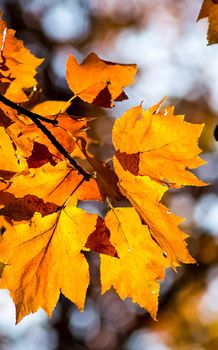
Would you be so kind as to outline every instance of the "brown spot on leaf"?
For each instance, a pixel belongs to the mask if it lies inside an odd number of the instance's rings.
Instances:
[[[97,95],[93,101],[93,105],[94,103],[95,105],[107,108],[110,108],[111,106],[111,95],[108,88],[108,85],[106,85],[104,89],[100,91],[98,95]]]
[[[27,195],[22,198],[17,198],[9,196],[6,204],[4,207],[0,209],[0,215],[2,215],[6,216],[15,221],[17,221],[28,220],[32,218],[35,212],[39,212],[44,216],[48,215],[56,211],[57,211],[58,207],[57,205],[49,202],[45,203],[44,202],[44,201],[36,196],[32,195]],[[5,199],[6,201],[6,196]]]
[[[122,93],[114,100],[119,102],[127,99],[128,99],[128,97],[124,91],[120,92]]]
[[[116,250],[110,241],[110,232],[106,226],[104,220],[99,217],[98,217],[95,231],[89,236],[87,241],[85,247],[97,252],[115,257],[118,257]]]
[[[8,180],[15,175],[15,172],[10,171],[0,170],[0,178],[6,180]]]
[[[11,82],[12,82],[16,79],[11,77],[11,72],[10,74],[9,69],[6,63],[6,59],[1,51],[1,58],[2,62],[0,63],[0,90],[2,94],[5,94]],[[9,74],[2,74],[1,72],[9,72]]]
[[[134,175],[138,175],[139,171],[139,163],[140,153],[128,154],[125,152],[120,152],[118,149],[115,154],[116,157],[122,166],[124,170],[128,170],[130,172]]]
[[[7,117],[4,111],[0,108],[0,127],[2,127],[6,128],[12,124],[12,123],[11,119]],[[1,91],[1,87],[0,85],[0,89]]]
[[[27,163],[29,168],[38,168],[45,164],[46,163],[50,162],[51,165],[55,166],[56,164],[56,163],[53,159],[51,154],[46,146],[37,142],[34,142],[32,153],[30,157],[28,158],[27,159]]]

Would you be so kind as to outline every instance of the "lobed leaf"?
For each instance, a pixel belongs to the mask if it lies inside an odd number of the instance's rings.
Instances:
[[[22,90],[25,89],[31,88],[37,83],[34,77],[36,74],[36,70],[40,64],[45,60],[41,59],[35,57],[28,49],[23,46],[23,42],[15,38],[15,31],[7,28],[6,23],[0,17],[0,41],[1,45],[0,62],[0,77],[1,81],[0,88],[0,92],[6,96],[6,97],[15,102],[20,103],[28,100],[26,93]]]
[[[88,264],[84,256],[80,251],[84,246],[89,235],[94,231],[97,218],[94,214],[88,214],[81,209],[71,206],[67,206],[60,212],[49,215],[42,218],[40,214],[36,214],[30,222],[18,224],[15,232],[8,229],[1,238],[0,243],[0,261],[6,264],[0,282],[0,288],[8,288],[16,306],[16,322],[18,322],[25,316],[32,312],[37,311],[41,306],[50,317],[61,292],[82,310],[84,306],[86,292],[89,282],[89,273]]]
[[[148,227],[142,224],[140,218],[134,208],[122,208],[120,207],[110,210],[105,219],[106,226],[110,231],[111,235],[110,239],[118,254],[118,259],[105,255],[101,255],[101,275],[102,293],[104,293],[113,286],[122,300],[131,297],[133,301],[138,303],[142,307],[146,308],[155,320],[158,307],[159,284],[158,281],[164,278],[164,269],[169,266],[167,259],[164,258],[161,248],[157,245],[150,235]]]
[[[121,101],[124,99],[128,98],[122,89],[126,86],[132,84],[134,81],[134,75],[136,74],[137,68],[135,64],[119,64],[102,60],[94,53],[90,53],[81,64],[78,63],[73,55],[69,55],[66,66],[66,78],[69,86],[75,95],[79,97],[86,102],[94,104],[103,107],[113,107],[115,101]]]

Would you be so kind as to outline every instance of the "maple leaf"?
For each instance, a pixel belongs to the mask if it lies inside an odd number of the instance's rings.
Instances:
[[[214,44],[218,43],[218,1],[216,0],[204,0],[197,20],[199,20],[203,18],[208,17],[209,26],[208,27],[207,37],[208,41],[208,45]]]
[[[141,105],[131,109],[124,113],[122,117],[116,120],[113,129],[113,141],[116,151],[115,155],[124,169],[129,171],[135,175],[148,175],[153,179],[167,184],[171,187],[179,187],[185,185],[205,186],[205,183],[200,180],[192,173],[187,170],[187,168],[192,169],[204,164],[206,162],[197,156],[202,152],[198,145],[198,139],[205,125],[193,124],[184,121],[184,116],[180,115],[174,115],[173,107],[167,108],[158,112],[158,109],[163,100],[161,102],[145,111],[143,109]],[[131,138],[132,142],[128,142]]]
[[[190,255],[186,247],[185,239],[188,236],[177,227],[183,220],[172,213],[160,202],[164,194],[167,190],[166,184],[170,187],[179,187],[186,184],[202,186],[204,183],[198,179],[191,173],[186,170],[187,167],[193,168],[205,163],[197,156],[201,151],[197,145],[197,141],[202,129],[202,125],[193,125],[184,121],[184,116],[173,116],[173,108],[169,108],[161,112],[157,112],[160,103],[143,112],[141,105],[129,110],[119,119],[115,123],[113,130],[113,140],[116,151],[114,158],[114,165],[115,171],[119,179],[119,185],[121,193],[127,198],[143,220],[149,227],[151,235],[159,245],[167,256],[173,267],[178,266],[179,262],[191,263],[196,262]],[[129,139],[134,140],[131,144]]]
[[[121,207],[110,210],[105,219],[105,225],[110,231],[110,239],[118,254],[119,258],[114,258],[105,255],[101,255],[101,277],[102,293],[104,293],[112,287],[114,288],[122,300],[130,297],[141,306],[147,309],[155,320],[158,306],[159,284],[157,281],[164,278],[164,269],[170,265],[167,260],[163,255],[161,249],[152,238],[146,225],[142,225],[140,218],[134,208],[119,208]]]
[[[33,87],[36,83],[35,76],[37,67],[42,63],[44,59],[40,59],[31,54],[29,50],[23,46],[23,42],[19,40],[14,37],[15,31],[11,29],[7,29],[6,23],[0,17],[0,41],[1,45],[0,52],[0,89],[1,93],[11,100],[15,102],[20,103],[28,100],[27,96],[22,89],[29,88]]]
[[[119,64],[102,60],[94,53],[90,53],[80,66],[73,55],[69,55],[66,66],[66,78],[69,86],[75,95],[79,97],[86,102],[95,104],[96,105],[104,107],[112,107],[115,101],[121,101],[124,99],[128,98],[122,89],[126,86],[134,82],[134,76],[137,70],[137,66],[134,64]]]
[[[10,229],[6,230],[0,241],[0,261],[6,264],[0,282],[0,288],[8,288],[16,306],[16,322],[18,322],[27,314],[37,311],[41,306],[50,317],[59,297],[60,292],[77,305],[79,309],[83,309],[86,292],[89,282],[89,273],[88,264],[84,256],[80,251],[84,246],[89,235],[94,231],[97,218],[97,215],[87,213],[81,209],[72,206],[68,206],[59,212],[41,218],[41,214],[35,214],[30,223],[23,223],[16,225],[16,232],[11,232]]]

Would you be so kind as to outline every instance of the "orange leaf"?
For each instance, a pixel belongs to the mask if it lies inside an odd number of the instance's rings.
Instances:
[[[27,314],[37,311],[41,306],[50,317],[61,292],[81,309],[83,309],[86,292],[89,282],[89,272],[88,265],[84,256],[79,252],[84,246],[90,233],[94,232],[97,216],[88,214],[81,209],[71,206],[69,206],[60,212],[49,215],[42,218],[40,214],[35,214],[30,224],[26,223],[17,224],[15,228],[16,232],[11,232],[9,228],[4,234],[0,242],[0,261],[8,265],[4,268],[2,277],[0,281],[0,288],[8,288],[16,306],[16,321],[18,322]]]
[[[25,88],[29,88],[33,87],[36,83],[35,76],[37,67],[43,62],[43,59],[39,59],[34,56],[30,51],[23,46],[23,42],[19,40],[14,37],[15,31],[11,29],[7,29],[6,23],[0,18],[0,41],[1,45],[0,66],[1,84],[0,89],[1,93],[11,100],[15,102],[20,103],[29,100],[23,90]]]
[[[137,70],[136,65],[132,64],[119,64],[102,60],[95,54],[91,52],[80,66],[72,54],[68,58],[66,68],[66,76],[69,87],[73,91],[75,95],[79,97],[86,102],[95,104],[104,107],[113,107],[114,101],[118,100],[120,101],[127,98],[127,97],[122,89],[126,86],[132,84],[134,81],[134,76]]]

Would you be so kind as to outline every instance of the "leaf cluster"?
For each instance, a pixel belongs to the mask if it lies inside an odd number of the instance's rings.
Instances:
[[[89,151],[90,140],[86,130],[91,127],[92,117],[78,118],[67,113],[67,109],[76,97],[88,103],[111,109],[116,102],[128,98],[123,89],[133,83],[137,68],[134,64],[121,64],[105,61],[92,52],[80,65],[71,54],[66,62],[66,78],[73,97],[68,101],[44,101],[26,109],[24,104],[32,105],[32,92],[36,83],[35,76],[37,67],[44,61],[32,55],[14,35],[14,31],[8,28],[1,18],[0,23],[1,51],[0,66],[0,224],[3,233],[0,240],[1,278],[0,287],[9,290],[16,306],[16,322],[20,321],[24,316],[41,308],[51,315],[61,292],[82,310],[84,306],[86,293],[89,282],[89,266],[82,251],[89,250],[100,253],[100,271],[102,294],[113,287],[122,300],[129,297],[147,310],[155,320],[158,307],[159,283],[164,277],[165,269],[169,267],[176,269],[181,263],[195,263],[186,246],[187,235],[178,227],[182,220],[161,203],[164,193],[171,188],[178,188],[186,185],[205,186],[190,170],[205,163],[199,156],[198,139],[204,125],[194,125],[184,121],[184,116],[174,114],[173,107],[161,109],[161,101],[147,110],[140,105],[130,109],[113,124],[113,142],[115,150],[112,163],[96,159]],[[79,207],[78,201],[103,201],[107,212],[105,217],[89,213]]]

